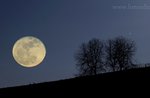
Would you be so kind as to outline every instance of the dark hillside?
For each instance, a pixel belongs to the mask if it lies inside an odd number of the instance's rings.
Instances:
[[[0,89],[0,96],[15,96],[19,97],[26,96],[50,96],[48,97],[55,96],[82,96],[102,96],[100,95],[106,96],[110,96],[110,93],[115,93],[111,95],[114,96],[119,96],[117,93],[126,95],[132,93],[132,95],[135,90],[137,94],[137,91],[140,92],[148,87],[150,83],[150,68],[139,68],[135,69],[132,69],[119,72],[115,72],[102,74],[95,76],[90,76],[80,77],[69,79],[52,82],[48,82],[42,83],[16,87],[4,88]]]

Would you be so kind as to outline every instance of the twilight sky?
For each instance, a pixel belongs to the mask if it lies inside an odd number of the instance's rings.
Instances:
[[[5,87],[19,85],[36,83],[41,82],[52,81],[74,77],[77,72],[74,59],[74,55],[79,46],[82,42],[86,42],[93,38],[98,38],[102,40],[106,40],[118,36],[124,36],[131,39],[135,41],[137,45],[136,62],[139,63],[150,63],[150,44],[149,46],[150,38],[150,0],[0,0],[0,63],[0,87]],[[12,56],[12,48],[16,40],[24,36],[34,36],[40,39],[45,45],[47,49],[46,57],[43,62],[38,66],[34,68],[25,68],[21,66],[16,63]]]

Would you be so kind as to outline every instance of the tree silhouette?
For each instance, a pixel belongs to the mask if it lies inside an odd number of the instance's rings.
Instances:
[[[127,38],[122,37],[118,37],[113,40],[108,40],[108,43],[107,41],[105,49],[106,55],[106,64],[111,67],[113,71],[118,71],[126,69],[128,69],[128,68],[133,66],[133,62],[132,62],[134,54],[136,49],[134,41],[126,39]]]
[[[79,49],[76,54],[75,57],[75,58],[77,62],[77,64],[76,64],[79,71],[79,76],[91,75],[95,75],[99,73],[103,70],[104,70],[103,65],[103,45],[102,41],[101,41],[98,39],[93,39],[91,40],[87,43],[83,43],[79,48]]]

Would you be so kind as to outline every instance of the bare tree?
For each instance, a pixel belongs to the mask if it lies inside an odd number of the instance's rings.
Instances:
[[[116,67],[117,61],[115,55],[114,41],[112,40],[108,40],[105,46],[106,58],[105,62],[107,63],[105,64],[111,67],[113,71],[116,71]]]
[[[133,57],[136,50],[135,44],[134,41],[126,39],[127,38],[121,37],[117,37],[117,38],[113,40],[109,40],[107,43],[105,49],[106,49],[105,53],[106,51],[106,64],[110,66],[111,67],[113,71],[118,71],[122,70],[127,69],[130,67],[132,67],[133,63]]]
[[[79,75],[81,76],[90,75],[95,75],[99,73],[103,70],[103,43],[98,39],[93,39],[91,40],[87,43],[83,43],[80,47],[75,56],[75,58],[77,62],[77,67],[79,71]]]

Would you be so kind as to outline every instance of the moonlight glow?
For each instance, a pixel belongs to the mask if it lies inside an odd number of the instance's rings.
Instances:
[[[37,38],[30,36],[25,37],[21,38],[17,41],[16,42],[13,47],[12,53],[14,58],[17,63],[25,67],[33,67],[38,65],[42,62],[45,57],[46,53],[46,50],[44,44]]]

